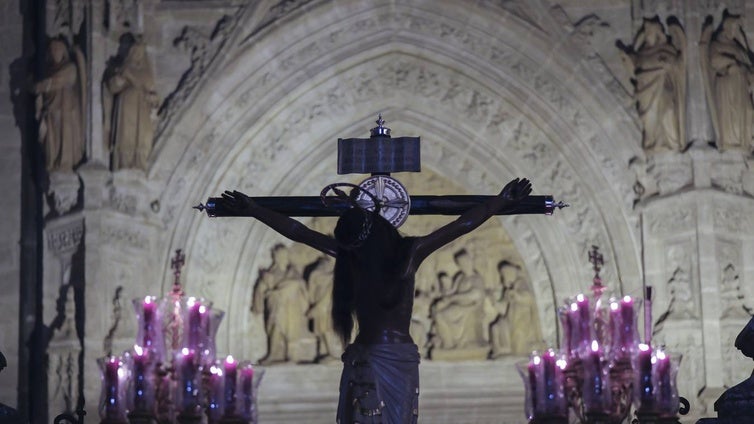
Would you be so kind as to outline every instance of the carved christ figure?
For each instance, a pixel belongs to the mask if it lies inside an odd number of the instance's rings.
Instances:
[[[404,237],[390,223],[375,212],[362,209],[355,203],[339,217],[332,237],[310,229],[294,219],[257,205],[251,198],[239,192],[224,192],[221,206],[241,215],[254,217],[291,240],[305,244],[335,258],[332,309],[333,327],[345,344],[350,341],[355,315],[359,330],[354,342],[347,347],[343,357],[344,366],[340,387],[340,397],[337,415],[339,422],[370,422],[375,415],[390,423],[417,423],[418,413],[418,375],[419,352],[409,333],[414,295],[415,274],[422,262],[434,251],[478,227],[497,212],[514,207],[532,191],[528,179],[514,179],[497,196],[465,212],[454,221],[422,237]]]
[[[705,89],[715,133],[715,143],[720,151],[738,149],[750,152],[754,146],[752,140],[754,120],[754,103],[752,102],[751,89],[754,78],[754,68],[752,64],[752,57],[738,16],[728,14],[727,9],[723,15],[723,19],[718,28],[713,31],[712,18],[708,17],[703,26],[700,44],[700,57],[705,83]]]
[[[633,46],[628,47],[617,41],[624,63],[628,69],[634,88],[634,98],[637,110],[642,126],[642,147],[649,153],[664,151],[680,151],[686,148],[685,121],[686,73],[685,33],[679,22],[673,18],[668,19],[668,36],[659,18],[645,19],[634,41]]]

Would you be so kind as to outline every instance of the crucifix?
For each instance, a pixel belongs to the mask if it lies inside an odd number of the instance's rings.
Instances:
[[[566,205],[547,196],[531,196],[531,183],[526,179],[513,179],[495,196],[409,196],[404,186],[389,174],[396,172],[419,172],[419,137],[391,137],[380,115],[369,139],[338,139],[338,174],[367,173],[372,175],[359,184],[337,183],[326,186],[317,197],[250,197],[236,191],[228,191],[195,207],[211,216],[246,216],[253,217],[292,241],[306,245],[334,258],[331,315],[332,329],[346,348],[342,357],[344,364],[337,417],[339,422],[365,422],[378,414],[387,422],[416,423],[419,387],[419,351],[409,333],[415,290],[415,275],[423,260],[443,246],[472,231],[496,214],[549,213]],[[282,302],[271,302],[265,314],[268,337],[268,352],[266,360],[287,360],[286,330],[296,325],[289,317],[302,313],[296,309],[289,314],[275,313],[285,307]],[[410,214],[459,215],[455,220],[423,236],[404,236],[396,230]],[[312,229],[295,220],[291,216],[339,216],[332,236]],[[278,289],[268,290],[272,300],[288,289],[289,283]],[[359,333],[351,341],[356,321]],[[287,306],[292,297],[282,296]]]
[[[372,174],[358,184],[338,183],[326,186],[318,196],[278,196],[250,197],[257,205],[291,217],[339,216],[355,204],[367,210],[375,210],[397,228],[405,222],[409,215],[459,215],[471,208],[487,201],[494,196],[484,195],[443,195],[439,196],[421,195],[410,196],[404,186],[389,174],[396,172],[419,172],[421,168],[420,161],[420,137],[405,137],[391,138],[390,129],[384,126],[385,122],[380,114],[377,121],[377,127],[372,128],[370,138],[358,138],[338,139],[338,174]],[[497,215],[536,214],[551,215],[555,210],[570,206],[562,201],[555,202],[552,195],[527,195],[515,208],[498,211]],[[207,202],[193,207],[200,211],[205,211],[209,217],[238,216],[234,212],[225,207],[222,197],[210,197]],[[350,195],[342,191],[343,187],[351,187]]]

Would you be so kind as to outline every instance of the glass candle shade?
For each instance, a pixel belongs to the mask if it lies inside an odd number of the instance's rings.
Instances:
[[[238,385],[239,391],[237,397],[237,405],[240,410],[239,414],[244,420],[253,424],[257,423],[257,391],[265,370],[257,369],[248,361],[243,361],[239,366]]]
[[[149,359],[161,362],[165,359],[166,352],[165,351],[164,334],[162,330],[162,311],[157,298],[153,296],[147,296],[143,298],[137,298],[132,301],[134,308],[138,326],[136,344],[146,351],[150,351],[148,355]]]
[[[643,414],[651,414],[656,412],[656,379],[654,375],[654,366],[656,359],[652,347],[645,344],[639,344],[637,354],[634,358],[634,363],[633,367],[634,373],[634,396],[633,394],[634,405],[638,413]]]
[[[102,388],[99,409],[99,414],[102,421],[110,423],[127,423],[125,395],[126,391],[127,371],[127,367],[120,357],[112,356],[108,356],[97,360],[101,372],[102,384]]]
[[[152,351],[144,349],[141,346],[135,345],[132,353],[128,354],[126,359],[129,369],[126,399],[129,413],[133,413],[143,415],[153,415],[155,411],[155,391],[156,387],[155,382],[155,368],[154,361],[150,357]]]
[[[201,381],[201,374],[195,351],[184,347],[176,356],[174,361],[176,385],[175,400],[176,409],[180,415],[189,416],[199,415],[201,408],[201,391],[200,387]]]
[[[626,360],[632,357],[636,351],[640,338],[638,330],[638,316],[641,306],[641,300],[632,298],[628,295],[620,299],[611,299],[610,304],[609,332],[610,334],[610,357],[612,361]]]
[[[207,316],[207,321],[200,345],[201,350],[199,351],[200,357],[200,364],[206,368],[207,368],[215,364],[216,358],[216,335],[220,324],[224,316],[225,312],[217,309],[212,309],[210,306]]]
[[[567,404],[564,392],[564,381],[563,370],[566,366],[566,361],[564,356],[551,349],[542,354],[533,352],[528,363],[520,365],[518,369],[524,381],[526,388],[526,397],[525,412],[529,420],[556,419],[565,419],[568,415]]]
[[[206,342],[209,324],[209,304],[201,298],[189,297],[185,302],[182,309],[182,318],[184,327],[183,332],[182,348],[186,348],[200,355]]]
[[[609,367],[606,359],[604,350],[595,339],[591,344],[590,349],[581,356],[584,373],[584,377],[581,390],[584,410],[588,415],[592,414],[597,415],[608,415],[611,411],[611,403],[612,399],[609,378]]]
[[[677,353],[669,353],[659,348],[655,354],[657,359],[654,365],[653,370],[656,381],[656,412],[662,417],[673,417],[677,416],[679,410],[680,404],[676,380],[679,367],[682,359],[682,355]]]
[[[209,376],[207,380],[207,385],[206,389],[207,395],[207,400],[206,413],[209,424],[214,424],[219,423],[222,417],[224,394],[224,379],[222,361],[217,361],[209,367]]]

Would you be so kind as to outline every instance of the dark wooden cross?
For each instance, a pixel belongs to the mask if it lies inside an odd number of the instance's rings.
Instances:
[[[385,122],[380,115],[377,121],[378,126],[371,130],[371,137],[366,139],[358,138],[338,139],[338,174],[358,173],[389,177],[391,172],[420,172],[420,158],[419,137],[405,137],[391,138],[390,129],[384,126]],[[321,196],[277,196],[251,197],[260,206],[293,217],[339,216],[343,211],[352,206],[346,202],[338,202],[335,196],[326,196],[324,190]],[[394,203],[384,202],[383,208],[406,207],[409,215],[458,215],[469,209],[494,197],[487,195],[446,195],[438,196],[420,195],[408,197],[406,192],[406,199]],[[499,212],[500,215],[533,214],[552,214],[554,210],[569,206],[562,202],[555,202],[552,195],[529,195],[520,202],[516,208]],[[210,197],[205,204],[200,204],[193,207],[213,217],[235,216],[233,212],[223,208],[222,197]]]

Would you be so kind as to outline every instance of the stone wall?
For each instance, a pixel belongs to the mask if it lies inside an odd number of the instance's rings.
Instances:
[[[0,373],[0,403],[16,407],[17,403],[17,378],[20,371],[18,357],[19,352],[20,258],[21,214],[21,133],[14,117],[11,88],[11,63],[20,57],[22,52],[22,19],[19,9],[19,2],[12,0],[1,0],[0,5],[0,153],[0,191],[5,199],[3,209],[3,218],[0,222],[0,308],[3,312],[3,318],[0,322],[0,349],[8,361],[8,368]]]
[[[255,195],[316,195],[324,185],[346,178],[335,174],[336,138],[365,137],[378,111],[383,113],[395,135],[422,136],[423,165],[438,186],[462,193],[494,194],[510,178],[524,176],[532,179],[536,194],[551,194],[573,205],[551,217],[523,216],[494,219],[488,228],[506,242],[479,247],[505,250],[490,256],[516,258],[534,294],[544,343],[558,345],[556,309],[567,296],[587,290],[592,280],[586,252],[599,244],[606,260],[602,276],[614,295],[640,295],[643,279],[656,287],[657,340],[685,353],[682,394],[703,407],[709,395],[695,399],[700,389],[714,390],[744,378],[748,367],[730,348],[730,339],[749,312],[754,265],[747,261],[754,247],[754,165],[745,151],[718,152],[700,77],[698,41],[706,14],[719,23],[723,7],[741,15],[745,33],[751,28],[746,2],[617,1],[475,1],[445,0],[159,1],[86,2],[48,1],[47,34],[75,40],[86,54],[86,162],[71,172],[52,172],[44,240],[44,325],[55,323],[49,349],[57,377],[50,381],[49,415],[71,407],[81,375],[88,410],[93,413],[99,394],[98,357],[131,348],[136,333],[131,298],[168,292],[172,279],[169,261],[175,248],[186,251],[185,289],[188,294],[209,298],[227,314],[219,332],[218,351],[258,361],[266,352],[263,317],[249,308],[258,274],[270,265],[269,248],[285,240],[258,223],[241,219],[208,219],[190,207],[229,188]],[[658,153],[643,147],[643,121],[635,109],[631,71],[615,41],[632,44],[645,19],[657,15],[662,22],[674,15],[683,26],[689,91],[674,107],[687,117],[682,150]],[[145,166],[113,170],[106,113],[107,83],[127,56],[129,36],[144,41],[153,74],[156,108],[138,109],[154,115],[154,146]],[[0,18],[0,141],[3,191],[15,206],[0,228],[0,275],[4,286],[0,306],[18,316],[19,162],[20,138],[11,113],[8,64],[20,54],[20,29],[16,2],[3,1]],[[331,420],[334,399],[318,394],[287,397],[293,387],[303,384],[310,366],[316,379],[307,382],[310,391],[337,378],[337,365],[311,365],[271,367],[263,387],[261,410],[266,422],[296,421],[310,410],[322,423]],[[521,388],[511,366],[519,356],[509,355],[496,363],[466,363],[465,387],[474,387],[474,377],[500,366],[507,370],[484,388],[485,399],[473,405],[481,422],[501,415],[520,419]],[[435,388],[426,391],[426,416],[436,422],[456,422],[474,408],[444,379],[451,365],[429,359],[422,378]],[[12,365],[0,379],[0,403],[13,403],[17,323],[1,321],[0,344]],[[414,195],[431,186],[398,175]],[[435,221],[413,226],[427,232]],[[497,397],[506,397],[502,409],[495,406]],[[325,229],[323,222],[304,220]],[[451,262],[449,253],[436,259]],[[441,402],[454,396],[464,401]]]

